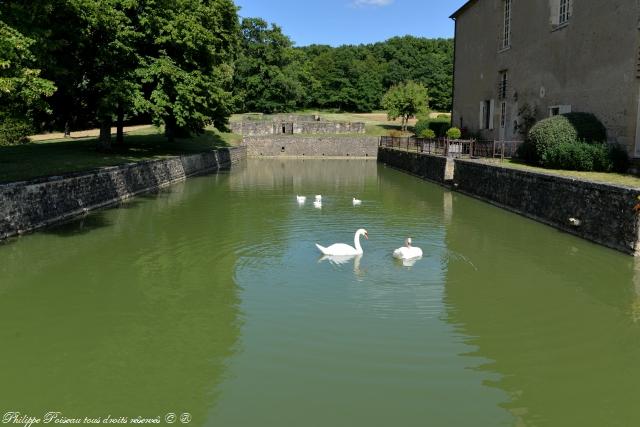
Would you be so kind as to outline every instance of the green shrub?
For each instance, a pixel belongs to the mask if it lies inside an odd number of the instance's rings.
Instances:
[[[414,131],[416,135],[420,135],[424,129],[431,129],[435,133],[436,137],[444,137],[448,128],[450,127],[450,122],[449,117],[445,119],[422,119],[418,121],[414,127]]]
[[[423,129],[417,136],[420,138],[434,139],[436,136],[435,132],[431,129],[427,128],[428,129]]]
[[[620,173],[626,173],[629,166],[630,159],[627,150],[623,147],[617,144],[610,144],[609,147],[609,157],[612,163],[612,171]]]
[[[8,117],[0,117],[0,146],[14,145],[28,142],[28,135],[32,134],[33,130],[29,122],[25,120]]]
[[[448,121],[450,120],[450,116],[447,114],[438,114],[436,118],[439,119],[446,119]]]
[[[456,127],[452,127],[447,130],[446,135],[449,139],[458,139],[460,138],[462,134],[460,130]]]
[[[536,151],[535,146],[531,141],[526,140],[521,144],[520,144],[516,152],[516,157],[526,163],[534,164],[538,163],[538,157]]]
[[[606,144],[591,144],[584,142],[564,142],[557,144],[552,144],[540,160],[541,165],[549,168],[570,170],[608,172],[614,171],[619,172],[625,172],[628,165],[628,154],[621,146]]]
[[[551,146],[558,144],[569,144],[577,141],[596,142],[602,142],[606,141],[606,130],[602,124],[593,114],[587,113],[571,113],[560,115],[541,120],[532,127],[528,134],[528,140],[532,143],[535,148],[536,161],[541,162],[546,155]]]

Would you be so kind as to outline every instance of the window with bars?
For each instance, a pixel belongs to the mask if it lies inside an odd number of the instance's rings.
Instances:
[[[511,43],[510,44],[511,32],[511,12],[512,0],[504,0],[504,16],[502,40],[501,48],[504,49],[510,47]]]
[[[498,98],[502,100],[506,99],[507,95],[508,87],[508,76],[506,71],[501,71],[503,72],[500,72],[498,88]]]
[[[570,18],[570,0],[560,0],[559,9],[559,18],[558,20],[559,26],[568,22]]]
[[[501,104],[500,123],[500,127],[504,129],[505,127],[506,129],[506,102],[502,102]]]

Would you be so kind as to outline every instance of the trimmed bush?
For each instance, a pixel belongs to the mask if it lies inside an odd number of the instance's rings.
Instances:
[[[32,134],[33,130],[29,122],[24,120],[7,117],[0,117],[0,146],[15,145],[28,142],[28,135]]]
[[[462,134],[460,130],[456,127],[452,127],[447,130],[446,135],[449,139],[458,139],[460,138]]]
[[[419,136],[424,129],[431,129],[435,133],[436,137],[445,137],[447,129],[449,129],[450,125],[450,121],[447,117],[447,119],[422,119],[418,121],[414,127],[415,134]]]
[[[540,121],[531,128],[528,134],[528,140],[535,146],[536,161],[542,162],[551,146],[559,144],[569,144],[577,141],[594,142],[602,142],[606,141],[606,130],[602,124],[593,114],[587,113],[570,113],[562,115],[554,116]]]
[[[423,129],[417,136],[420,138],[434,139],[436,136],[435,132],[431,129],[426,128],[428,129]]]
[[[625,172],[628,165],[628,156],[626,151],[619,146],[607,144],[591,144],[583,142],[564,142],[551,145],[540,161],[541,165],[549,168],[570,170],[608,172],[614,171],[619,172]]]

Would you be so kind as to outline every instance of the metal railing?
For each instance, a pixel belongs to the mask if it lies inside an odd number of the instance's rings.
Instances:
[[[515,156],[521,141],[494,141],[469,139],[469,140],[441,138],[432,139],[423,138],[381,136],[379,144],[382,147],[397,149],[407,151],[447,157],[460,158],[466,157],[469,158],[494,158],[507,159]]]

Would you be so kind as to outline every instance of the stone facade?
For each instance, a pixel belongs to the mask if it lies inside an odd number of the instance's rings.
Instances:
[[[450,182],[453,178],[454,174],[454,166],[453,159],[447,157],[430,155],[419,153],[415,153],[389,148],[380,147],[378,154],[378,161],[410,173],[424,179],[440,183]]]
[[[575,2],[563,0],[516,1],[510,0],[470,0],[451,17],[455,20],[455,69],[454,74],[453,125],[480,133],[484,140],[521,140],[521,136],[515,126],[523,121],[522,107],[527,105],[535,109],[535,116],[537,120],[556,114],[573,111],[594,113],[607,127],[609,141],[624,144],[632,155],[640,156],[640,133],[637,126],[640,121],[639,98],[640,86],[638,18],[640,14],[640,3],[636,0],[592,0]]]
[[[377,158],[379,141],[378,137],[355,136],[351,137],[345,136],[273,136],[271,137],[243,137],[243,144],[247,149],[247,156],[252,157],[360,157]]]
[[[227,169],[246,158],[246,148],[241,147],[207,152],[194,155],[170,158],[165,160],[150,161],[100,169],[85,173],[77,173],[43,179],[0,185],[0,240],[11,236],[28,232],[81,215],[92,210],[116,204],[135,195],[156,190],[193,175]]]

